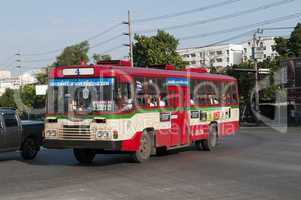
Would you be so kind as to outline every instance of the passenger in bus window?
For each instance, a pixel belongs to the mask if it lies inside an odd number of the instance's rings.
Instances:
[[[195,103],[194,99],[190,99],[190,103],[191,105],[195,105]]]
[[[159,106],[162,107],[166,107],[167,103],[167,100],[166,95],[161,95],[159,98]]]
[[[152,101],[152,99],[149,95],[146,100],[146,106],[149,107],[155,107],[155,105]]]

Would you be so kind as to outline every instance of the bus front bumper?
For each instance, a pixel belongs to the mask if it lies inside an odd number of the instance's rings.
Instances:
[[[45,139],[44,142],[43,146],[46,148],[51,149],[71,149],[75,148],[84,149],[91,149],[109,151],[121,151],[122,142],[120,141],[90,141],[70,140],[53,140]]]

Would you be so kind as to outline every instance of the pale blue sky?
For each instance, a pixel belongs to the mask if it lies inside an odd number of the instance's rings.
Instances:
[[[50,0],[46,1],[36,0],[2,0],[0,10],[0,28],[1,32],[0,43],[0,68],[3,68],[14,61],[7,59],[18,50],[24,54],[38,53],[60,48],[81,41],[102,31],[114,24],[126,20],[128,8],[132,11],[133,19],[144,18],[178,12],[206,6],[214,3],[223,2],[224,0],[209,1],[207,0],[154,0],[150,1],[134,0],[112,0],[108,1],[94,0],[76,1],[78,0]],[[178,38],[197,34],[201,34],[254,23],[274,18],[301,12],[301,0],[295,0],[293,2],[269,9],[235,18],[196,26],[188,28],[170,31]],[[252,8],[281,0],[241,0],[241,1],[221,7],[170,19],[144,23],[134,24],[134,31],[152,28],[156,28],[212,18]],[[237,32],[224,34],[184,41],[181,41],[181,47],[200,46],[227,38],[245,32],[250,29],[245,29]],[[50,55],[31,57],[23,57],[24,62],[21,65],[28,69],[45,65],[51,61],[28,63],[24,61],[37,60],[54,59],[57,54],[50,54]],[[126,37],[120,37],[119,39],[100,47],[93,49],[92,53],[100,53],[108,49],[118,46],[128,41]],[[298,21],[301,22],[301,17],[270,25],[265,27],[295,26]],[[109,38],[127,30],[125,26],[92,42],[91,45]],[[115,58],[121,58],[127,55],[127,48],[122,48],[111,53]],[[280,31],[266,32],[265,35],[288,35],[289,31]],[[235,41],[244,40],[250,35]],[[11,65],[11,69],[14,69],[14,65]]]

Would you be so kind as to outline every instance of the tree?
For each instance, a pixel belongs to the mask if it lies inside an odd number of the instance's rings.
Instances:
[[[250,62],[244,62],[239,65],[235,65],[231,68],[228,68],[226,72],[226,74],[234,77],[238,80],[239,90],[240,97],[241,101],[242,104],[246,104],[245,105],[249,103],[250,96],[250,92],[253,87],[254,87],[255,83],[255,77],[254,73],[239,71],[234,70],[237,69],[254,69],[254,63]]]
[[[16,108],[16,104],[14,100],[14,90],[10,89],[6,89],[6,90],[2,96],[0,98],[0,107],[7,107]]]
[[[300,57],[301,55],[301,23],[298,23],[294,30],[291,34],[290,38],[288,39],[281,37],[279,37],[275,38],[275,46],[273,47],[278,53],[282,58],[293,57]]]
[[[273,50],[274,50],[282,57],[287,57],[288,55],[288,39],[281,37],[277,37],[273,40],[275,40],[276,45],[273,46]]]
[[[112,59],[113,58],[109,55],[103,54],[105,55],[99,54],[93,54],[93,59],[96,64],[98,61],[111,61]]]
[[[89,50],[89,43],[86,41],[85,41],[78,44],[70,46],[65,48],[61,55],[58,56],[55,63],[54,62],[54,66],[65,66],[78,65],[82,63],[80,62],[84,62],[87,63],[89,60],[88,52]]]
[[[38,84],[47,84],[48,82],[48,77],[47,73],[38,73],[37,75],[36,73],[36,78],[38,82]]]
[[[289,41],[288,39],[288,44],[289,54],[292,56],[297,57],[301,56],[301,23],[298,23],[294,30],[291,34]]]
[[[174,36],[166,32],[162,31],[158,31],[157,35],[149,37],[141,35],[135,35],[134,38],[136,42],[134,43],[133,50],[135,66],[146,67],[151,65],[170,64],[175,65],[179,69],[184,68],[187,63],[183,61],[180,55],[176,52],[179,42]]]

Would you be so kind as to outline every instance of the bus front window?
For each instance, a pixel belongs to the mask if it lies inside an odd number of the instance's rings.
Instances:
[[[100,86],[95,86],[50,86],[48,93],[48,112],[53,113],[61,113],[59,114],[78,112],[84,113],[99,112],[115,112],[114,90],[114,85],[108,85]]]

